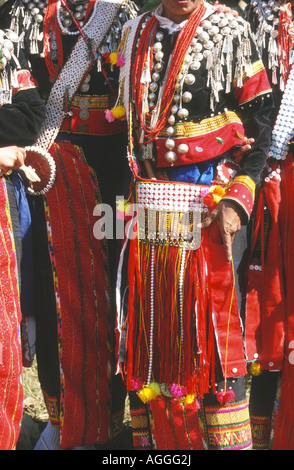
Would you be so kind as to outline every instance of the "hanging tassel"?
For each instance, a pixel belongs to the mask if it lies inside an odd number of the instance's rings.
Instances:
[[[235,397],[235,394],[233,390],[232,389],[228,389],[230,390],[224,391],[224,390],[217,392],[216,396],[217,400],[221,405],[225,405],[234,401]]]
[[[251,375],[255,376],[259,376],[261,373],[261,367],[259,363],[258,362],[254,362],[250,364],[250,371]]]
[[[161,392],[160,387],[158,383],[153,382],[148,386],[143,386],[143,387],[138,393],[139,398],[140,398],[143,403],[147,403],[155,398],[160,395]]]

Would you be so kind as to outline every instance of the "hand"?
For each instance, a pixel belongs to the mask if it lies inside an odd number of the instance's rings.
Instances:
[[[26,153],[25,149],[20,147],[14,146],[10,146],[8,147],[4,147],[0,148],[0,166],[1,172],[5,174],[12,171],[12,170],[16,170],[21,167],[24,163],[26,157]]]
[[[221,235],[224,245],[226,256],[229,262],[232,260],[232,246],[235,234],[240,230],[241,226],[241,217],[239,213],[238,208],[235,204],[228,201],[221,201],[217,206],[204,220],[201,224],[202,228],[208,228],[212,223],[216,221],[218,222]]]
[[[245,138],[245,139],[242,144],[241,148],[239,148],[233,151],[232,154],[234,158],[234,160],[238,163],[241,161],[245,153],[252,149],[252,144],[256,141],[252,138]]]

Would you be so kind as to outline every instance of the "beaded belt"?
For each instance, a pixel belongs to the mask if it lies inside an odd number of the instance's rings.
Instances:
[[[201,227],[199,227],[202,214],[208,211],[203,201],[202,191],[207,190],[207,187],[182,183],[156,182],[137,182],[136,187],[136,201],[137,205],[138,237],[140,241],[157,245],[183,246],[189,249],[195,249],[199,248],[201,240]]]
[[[105,118],[105,110],[113,106],[112,97],[107,95],[98,96],[82,95],[75,95],[71,103],[70,112],[71,110],[71,116],[64,119],[61,128],[61,132],[68,132],[76,134],[97,135],[112,135],[123,131],[125,124],[119,120],[109,123]]]

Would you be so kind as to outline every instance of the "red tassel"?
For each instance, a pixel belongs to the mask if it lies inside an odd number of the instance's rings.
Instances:
[[[235,394],[233,390],[231,389],[230,388],[227,392],[221,391],[217,392],[216,396],[217,400],[221,405],[225,405],[234,401],[235,397]]]

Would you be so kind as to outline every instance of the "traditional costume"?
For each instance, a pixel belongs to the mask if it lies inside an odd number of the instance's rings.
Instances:
[[[105,119],[105,112],[113,107],[116,99],[118,83],[117,78],[121,60],[118,48],[122,26],[129,19],[135,16],[137,11],[133,3],[120,0],[67,2],[63,0],[50,0],[46,2],[17,1],[4,5],[12,30],[21,33],[20,48],[24,48],[47,103],[46,119],[35,147],[52,155],[56,166],[56,180],[51,190],[31,199],[34,234],[36,284],[35,308],[37,325],[37,357],[40,379],[50,419],[48,426],[36,447],[46,449],[105,444],[114,439],[122,429],[125,393],[119,382],[112,384],[114,313],[113,315],[112,287],[115,256],[115,241],[110,239],[107,247],[105,237],[97,238],[94,227],[102,213],[102,203],[115,210],[115,196],[120,194],[126,143],[124,123],[119,120],[111,123]]]
[[[20,333],[22,316],[28,313],[28,302],[32,294],[31,248],[31,227],[30,214],[23,181],[23,175],[18,171],[12,171],[9,176],[1,173],[0,184],[0,230],[1,234],[0,243],[0,275],[1,289],[0,324],[1,328],[0,343],[0,450],[13,450],[16,446],[19,434],[23,408],[23,388],[21,380],[23,356],[25,357],[25,345],[21,341]],[[8,30],[0,30],[0,147],[16,146],[21,147],[32,145],[38,136],[45,113],[45,105],[38,93],[36,81],[32,77],[22,54],[17,54],[18,35]]]
[[[291,4],[278,1],[263,2],[259,1],[252,1],[246,13],[256,37],[257,45],[263,58],[274,93],[275,109],[272,115],[273,134],[268,163],[264,173],[258,204],[255,211],[253,243],[248,272],[247,316],[248,320],[247,339],[251,339],[248,360],[252,362],[251,370],[253,374],[250,404],[254,445],[256,449],[274,448],[279,449],[294,449],[293,422],[293,395],[290,388],[293,383],[293,366],[289,359],[293,338],[293,322],[291,264],[293,260],[293,251],[291,239],[293,235],[293,155],[290,142],[294,135],[293,103],[294,79],[293,59],[294,31]],[[281,379],[279,371],[282,371],[282,399],[280,405]],[[277,409],[279,409],[277,422]]]
[[[117,329],[120,335],[118,362],[130,392],[134,442],[136,448],[180,449],[251,449],[251,437],[248,408],[245,392],[246,357],[243,340],[244,319],[241,314],[244,297],[243,270],[247,247],[246,228],[254,203],[255,186],[266,163],[271,130],[269,115],[272,105],[271,88],[247,23],[236,14],[217,11],[205,1],[190,19],[180,24],[174,24],[162,14],[161,6],[154,14],[147,13],[126,24],[123,31],[121,50],[125,62],[120,71],[121,90],[119,104],[126,109],[129,132],[129,163],[133,176],[130,197],[126,203],[127,211],[126,238],[122,248],[117,281],[118,305]],[[236,235],[233,247],[234,262],[227,262],[217,223],[201,232],[198,226],[202,220],[221,200],[230,201],[242,210],[243,227]],[[256,142],[239,166],[232,157],[232,150],[242,145],[245,136],[254,137]],[[133,217],[127,214],[131,211],[130,201],[136,205]],[[202,420],[199,428],[197,403]]]

